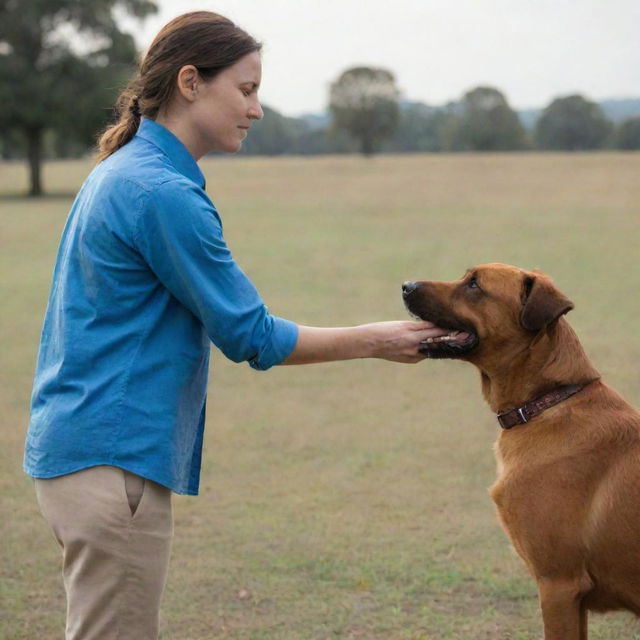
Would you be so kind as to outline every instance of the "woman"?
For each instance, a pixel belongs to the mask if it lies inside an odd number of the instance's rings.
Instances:
[[[166,577],[172,528],[170,492],[193,495],[198,493],[210,340],[230,358],[263,370],[277,364],[299,364],[367,357],[406,362],[419,361],[419,342],[443,333],[427,323],[388,322],[345,328],[303,327],[270,314],[250,281],[237,266],[224,242],[219,214],[205,193],[205,180],[196,162],[209,151],[237,152],[253,123],[264,116],[257,95],[261,75],[260,44],[226,18],[207,12],[194,12],[175,18],[156,36],[136,76],[117,101],[121,119],[100,138],[100,163],[86,180],[76,198],[63,233],[43,330],[33,391],[31,420],[26,444],[25,471],[34,477],[39,504],[63,551],[63,573],[68,603],[67,640],[148,639],[157,638],[159,604]]]

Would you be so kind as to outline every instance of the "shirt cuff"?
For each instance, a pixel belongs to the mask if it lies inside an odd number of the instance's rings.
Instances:
[[[296,346],[299,331],[298,325],[290,321],[276,316],[272,316],[273,322],[271,338],[258,355],[248,361],[251,367],[257,370],[263,371],[268,369],[275,365],[279,364],[289,356]]]

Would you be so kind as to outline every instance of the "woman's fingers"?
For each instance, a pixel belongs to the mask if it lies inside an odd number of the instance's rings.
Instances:
[[[429,327],[417,330],[415,333],[419,338],[419,342],[420,342],[429,338],[433,338],[442,336],[450,334],[450,330],[440,329],[442,328],[432,325]]]
[[[374,323],[368,327],[378,334],[378,347],[375,354],[376,357],[398,362],[412,363],[421,361],[425,356],[419,353],[420,343],[427,339],[445,335],[449,332],[430,323],[422,321],[393,321],[389,322]]]

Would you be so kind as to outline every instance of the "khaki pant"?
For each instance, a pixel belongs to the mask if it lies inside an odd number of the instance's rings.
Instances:
[[[63,551],[63,576],[67,599],[67,615],[66,640],[157,640],[160,602],[166,579],[173,528],[170,490],[153,482],[112,466],[99,466],[51,479],[35,479],[36,493],[41,510]]]

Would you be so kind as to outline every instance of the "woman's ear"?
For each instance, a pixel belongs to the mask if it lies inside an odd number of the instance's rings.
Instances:
[[[539,331],[558,319],[562,315],[574,308],[573,303],[556,288],[549,278],[541,274],[525,276],[523,283],[523,307],[521,313],[521,325],[529,331]]]
[[[199,77],[198,70],[194,65],[184,65],[179,71],[177,77],[177,87],[180,94],[183,98],[190,102],[194,101],[197,94]]]

